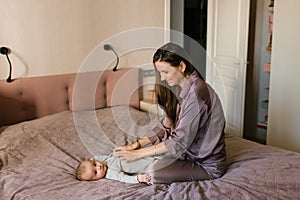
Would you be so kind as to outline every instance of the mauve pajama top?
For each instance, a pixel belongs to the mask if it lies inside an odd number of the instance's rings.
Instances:
[[[189,77],[180,92],[179,97],[179,102],[177,106],[177,117],[175,127],[171,128],[167,118],[151,130],[154,131],[146,135],[151,141],[153,145],[163,141],[169,152],[180,159],[184,159],[193,161],[197,164],[202,166],[213,178],[218,178],[224,173],[225,169],[226,154],[225,149],[225,135],[224,137],[225,119],[221,103],[218,96],[215,92],[209,85],[199,78],[196,72],[193,72]]]

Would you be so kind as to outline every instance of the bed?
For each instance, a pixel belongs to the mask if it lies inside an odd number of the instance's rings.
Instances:
[[[109,154],[115,146],[131,143],[141,136],[158,120],[159,116],[141,111],[139,105],[142,95],[140,70],[136,68],[128,68],[115,72],[107,71],[87,73],[83,73],[81,77],[83,87],[78,89],[78,74],[57,75],[42,77],[18,79],[9,84],[0,80],[0,183],[1,187],[0,200],[17,199],[35,199],[39,200],[58,199],[203,199],[300,199],[300,153],[260,144],[227,134],[226,132],[227,164],[226,173],[219,179],[206,181],[178,182],[170,184],[157,184],[153,185],[139,184],[131,184],[105,179],[94,181],[80,181],[75,178],[75,169],[82,159],[91,157],[92,154]],[[89,90],[94,95],[89,95]]]

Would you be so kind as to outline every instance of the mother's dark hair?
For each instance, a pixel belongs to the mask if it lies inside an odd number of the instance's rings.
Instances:
[[[174,43],[170,42],[157,49],[153,57],[153,63],[155,67],[156,82],[155,87],[155,92],[157,99],[159,105],[165,110],[166,114],[170,121],[172,126],[174,126],[176,121],[176,112],[178,101],[178,97],[180,89],[179,86],[168,86],[165,81],[161,81],[160,73],[157,71],[155,63],[159,61],[161,62],[165,62],[169,63],[172,67],[179,67],[180,63],[184,62],[186,66],[185,70],[183,74],[185,76],[191,75],[195,70],[201,79],[203,79],[201,75],[195,68],[191,63],[190,57],[186,51],[180,46]]]

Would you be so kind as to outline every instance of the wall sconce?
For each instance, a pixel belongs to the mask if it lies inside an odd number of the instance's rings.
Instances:
[[[6,47],[1,47],[0,49],[0,53],[4,55],[6,55],[6,57],[8,61],[10,70],[9,71],[9,75],[6,81],[9,83],[13,81],[11,78],[12,71],[12,67],[11,62],[8,56],[8,55],[10,52],[10,50]]]
[[[113,49],[111,45],[107,44],[106,44],[103,46],[104,50],[109,51],[107,50],[112,50],[116,56],[117,57],[117,61],[115,67],[114,66],[113,71],[117,71],[117,67],[119,63],[119,57],[115,50]]]

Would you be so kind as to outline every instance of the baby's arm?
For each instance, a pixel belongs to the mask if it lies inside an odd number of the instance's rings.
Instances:
[[[146,183],[151,182],[146,180],[151,180],[151,176],[146,174],[133,175],[129,175],[121,171],[114,170],[109,168],[106,174],[105,178],[109,179],[116,180],[127,183]]]

